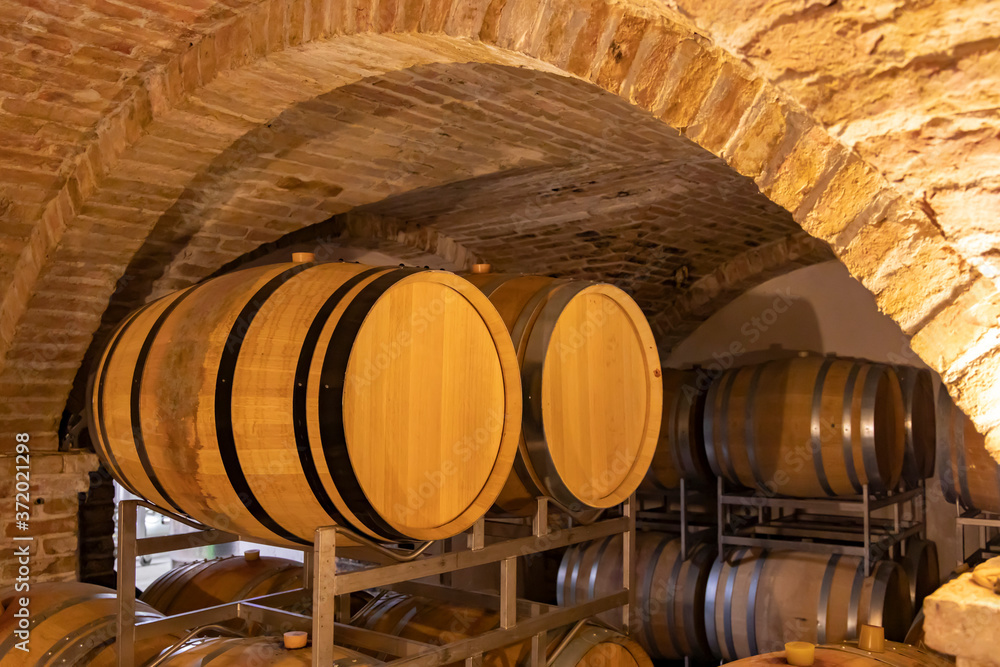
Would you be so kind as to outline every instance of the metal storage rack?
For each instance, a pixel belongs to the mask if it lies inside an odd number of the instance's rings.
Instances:
[[[641,526],[680,534],[681,550],[684,558],[690,557],[689,549],[693,539],[714,530],[716,522],[715,497],[709,489],[689,490],[686,480],[682,478],[677,489],[654,491],[643,490],[639,493],[637,513],[637,520]]]
[[[864,558],[865,576],[870,574],[875,548],[890,556],[898,545],[905,551],[905,539],[924,533],[925,488],[923,483],[912,489],[891,492],[877,496],[868,493],[868,485],[864,484],[861,496],[820,499],[802,499],[768,495],[752,490],[726,492],[724,480],[720,477],[718,481],[718,539],[720,554],[726,546],[797,549],[796,550],[857,556]],[[745,526],[733,526],[733,511],[735,507],[756,508],[756,516],[743,517]],[[893,509],[893,519],[880,519],[872,516],[873,512],[888,507]],[[912,520],[903,520],[901,510],[905,503],[912,503]]]
[[[467,533],[467,549],[430,556],[423,555],[430,542],[410,552],[385,548],[337,526],[317,528],[312,549],[304,548],[304,587],[139,623],[135,616],[136,557],[191,547],[193,539],[202,539],[204,544],[220,544],[241,540],[240,536],[213,529],[140,500],[124,500],[119,504],[117,649],[119,667],[134,667],[135,643],[147,637],[182,633],[233,619],[257,623],[274,632],[297,630],[311,633],[313,666],[332,665],[335,641],[397,657],[388,664],[394,667],[432,667],[464,659],[467,667],[481,666],[483,653],[531,638],[531,667],[545,667],[546,633],[620,606],[622,629],[628,633],[635,586],[635,496],[623,503],[622,516],[554,531],[548,528],[548,501],[540,498],[532,522],[532,535],[485,545],[485,521],[481,518]],[[350,593],[380,587],[478,605],[500,611],[499,628],[440,647],[348,625]],[[617,592],[585,603],[561,607],[516,598],[517,558],[615,534],[623,535],[623,589]],[[500,595],[469,592],[413,580],[486,564],[500,565]],[[137,508],[141,506],[160,512],[200,532],[136,539]],[[374,563],[369,569],[337,573],[337,556]],[[285,609],[312,599],[312,617]]]
[[[977,563],[989,558],[1000,556],[1000,515],[976,509],[963,510],[960,502],[956,499],[956,536],[960,551],[957,565]],[[967,555],[967,532],[969,528],[977,529],[978,547],[971,555]],[[991,537],[989,533],[991,528],[996,529],[997,533]]]

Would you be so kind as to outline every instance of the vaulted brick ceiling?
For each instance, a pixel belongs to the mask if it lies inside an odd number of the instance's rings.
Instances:
[[[823,255],[821,243],[804,242],[787,214],[832,247],[940,371],[982,429],[1000,424],[988,403],[996,367],[994,233],[986,216],[996,196],[992,120],[995,116],[995,3],[836,3],[715,2],[545,3],[522,1],[363,3],[320,0],[87,1],[0,0],[0,160],[0,288],[0,391],[18,398],[0,412],[0,433],[30,425],[51,434],[92,333],[147,297],[198,280],[260,245],[319,223],[359,233],[358,215],[427,252],[431,245],[456,248],[507,269],[609,277],[634,290],[649,312],[668,312],[672,324],[703,315],[737,288]],[[985,299],[971,326],[951,333],[952,322]],[[959,168],[930,156],[944,144]],[[926,27],[941,29],[921,43]]]

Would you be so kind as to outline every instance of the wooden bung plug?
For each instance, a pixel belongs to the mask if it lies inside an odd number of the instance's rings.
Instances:
[[[472,267],[472,273],[477,274],[483,274],[491,272],[491,265],[485,263],[483,264],[474,264]]]
[[[808,667],[814,664],[815,658],[815,646],[807,642],[789,642],[785,644],[785,656],[787,664],[799,667]]]
[[[315,261],[315,257],[314,253],[306,252],[294,252],[292,256],[293,262],[298,263],[307,263]]]
[[[244,551],[244,557],[247,562],[259,560],[260,558],[260,551],[257,549],[252,549]]]
[[[298,649],[306,647],[308,636],[306,632],[300,631],[289,631],[284,633],[283,638],[284,647],[287,649]]]
[[[858,646],[863,650],[876,653],[884,652],[885,648],[885,636],[883,627],[864,624],[861,628],[859,635]]]

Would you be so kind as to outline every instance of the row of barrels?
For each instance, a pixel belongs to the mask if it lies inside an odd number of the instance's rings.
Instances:
[[[127,490],[162,507],[259,542],[283,545],[311,544],[316,527],[337,524],[371,539],[390,542],[444,539],[465,530],[488,511],[529,515],[542,495],[571,510],[613,507],[631,495],[647,472],[659,435],[662,394],[657,348],[646,318],[628,294],[608,284],[533,276],[474,274],[464,277],[442,271],[306,262],[252,268],[222,275],[149,303],[127,316],[107,343],[91,379],[88,404],[92,437],[104,465]]]
[[[312,654],[310,646],[292,651],[284,647],[279,637],[264,637],[200,639],[186,643],[159,664],[177,667],[201,667],[210,661],[213,667],[246,667],[250,665],[262,667],[312,666]],[[602,627],[585,626],[566,639],[566,646],[548,660],[548,667],[653,667],[653,663],[637,644],[621,634]],[[483,653],[483,664],[487,667],[513,667],[520,664],[528,664],[527,643]],[[338,646],[334,648],[334,664],[347,664],[359,667],[379,667],[387,662],[364,652]],[[434,628],[423,626],[418,619],[425,614],[418,614],[406,627],[422,627],[418,632],[401,631],[400,637],[423,636],[427,643],[442,644]],[[417,603],[429,605],[428,610],[447,615],[462,614],[463,608],[444,607],[440,609],[428,599]],[[550,654],[554,652],[557,642],[566,636],[569,630],[564,628],[557,633],[547,649]],[[454,662],[452,667],[460,667],[464,662]]]
[[[5,665],[85,665],[99,667],[116,665],[116,596],[113,590],[88,584],[49,584],[33,585],[30,617],[22,624],[11,601],[12,590],[2,593],[4,609],[0,616],[0,662]],[[143,621],[254,596],[297,588],[301,585],[302,565],[280,558],[243,559],[237,557],[196,563],[167,573],[147,589],[136,607],[137,620]],[[498,611],[415,597],[390,594],[359,606],[351,623],[365,628],[434,645],[442,645],[475,636],[498,627]],[[158,636],[141,640],[136,644],[135,663],[138,667],[159,658],[162,665],[200,666],[211,660],[213,665],[247,665],[276,666],[312,664],[310,649],[287,650],[279,638],[254,636],[246,638],[199,638],[175,647],[182,639],[176,636]],[[548,664],[557,667],[653,667],[649,657],[639,645],[613,630],[588,625],[549,632]],[[487,667],[510,667],[528,662],[530,639],[485,653],[482,662]],[[384,654],[338,647],[335,659],[350,660],[350,664],[379,666],[391,657]],[[31,637],[26,651],[18,648],[18,629],[22,627]]]
[[[667,371],[664,378],[664,411],[661,441],[643,486],[649,489],[677,487],[681,478],[696,485],[710,486],[718,476],[735,485],[793,497],[843,496],[861,493],[865,483],[873,492],[894,489],[902,476],[911,485],[933,475],[936,437],[933,385],[928,371],[832,357],[806,356],[767,362],[730,369],[711,379],[702,371]]]
[[[619,654],[614,663],[634,667],[625,655],[667,658],[735,659],[779,647],[788,640],[837,643],[851,638],[863,623],[884,625],[888,638],[903,639],[912,607],[937,586],[937,559],[933,543],[912,540],[900,564],[882,561],[866,579],[858,559],[805,553],[740,550],[720,560],[709,543],[696,541],[687,559],[682,556],[680,540],[668,534],[640,532],[637,541],[637,586],[633,636],[640,649],[609,634],[597,643],[613,642],[600,651]],[[26,655],[14,650],[19,619],[14,616],[13,591],[0,594],[5,611],[0,616],[0,660],[25,658],[24,664],[114,664],[115,592],[94,585],[75,584],[40,584],[33,587],[31,623],[32,651]],[[296,562],[249,552],[245,555],[188,564],[166,573],[148,587],[137,604],[138,619],[145,620],[300,587],[303,567]],[[497,626],[497,611],[391,594],[375,601],[355,600],[353,624],[431,644],[442,644],[479,634]],[[567,550],[559,569],[557,598],[560,604],[574,604],[618,591],[621,579],[621,536],[575,546]],[[261,651],[277,645],[272,641],[197,640],[178,654],[196,659],[209,645],[237,660],[247,651]],[[521,643],[488,654],[485,664],[505,667],[524,662],[529,644]],[[178,640],[177,636],[144,639],[137,647],[138,665],[154,657]],[[550,634],[550,651],[566,630]],[[283,649],[274,651],[273,659],[291,659]],[[602,620],[615,624],[615,614],[608,612]]]
[[[843,496],[861,493],[864,483],[874,492],[895,489],[901,478],[910,486],[933,476],[936,462],[944,493],[949,502],[960,500],[964,506],[1000,513],[1000,467],[987,453],[982,436],[942,389],[935,401],[932,377],[928,370],[847,359],[812,356],[772,361],[731,369],[712,379],[702,371],[664,371],[664,406],[660,442],[642,488],[651,491],[676,488],[682,478],[696,486],[711,486],[718,476],[735,485],[793,497]]]
[[[801,640],[816,643],[837,643],[853,639],[863,624],[885,626],[887,638],[903,641],[912,620],[914,607],[938,585],[937,553],[933,543],[913,539],[901,561],[879,561],[866,578],[862,558],[801,552],[738,549],[719,558],[711,542],[696,542],[685,559],[679,538],[663,533],[639,532],[636,547],[636,572],[635,637],[652,657],[667,659],[691,658],[733,660],[780,648],[787,641]],[[622,576],[622,548],[620,535],[568,548],[560,566],[557,593],[559,604],[575,604],[620,591]]]

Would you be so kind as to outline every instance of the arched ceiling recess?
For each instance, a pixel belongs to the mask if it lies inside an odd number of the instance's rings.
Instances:
[[[114,287],[128,289],[127,267],[159,221],[197,176],[211,173],[216,159],[243,137],[260,130],[290,108],[372,75],[433,63],[478,62],[560,73],[589,81],[670,125],[756,182],[772,201],[790,212],[808,232],[829,243],[856,276],[875,294],[880,306],[913,335],[918,352],[943,373],[951,391],[982,430],[999,425],[1000,414],[993,410],[997,309],[978,298],[997,291],[942,232],[946,226],[906,191],[890,187],[879,169],[835,139],[821,122],[749,65],[692,29],[693,22],[654,2],[541,3],[522,1],[377,3],[253,0],[226,5],[204,2],[195,8],[162,2],[155,9],[48,7],[34,9],[6,1],[6,14],[21,28],[2,44],[13,66],[14,92],[1,102],[12,150],[36,160],[4,172],[3,215],[16,219],[4,241],[3,302],[0,306],[0,382],[5,394],[29,398],[8,403],[0,431],[9,429],[15,414],[51,421]],[[332,192],[295,175],[315,193],[310,203],[293,212],[249,195],[246,213],[262,226],[300,214],[330,215]],[[978,316],[953,325],[974,308]],[[55,332],[48,341],[37,341],[45,331]]]

